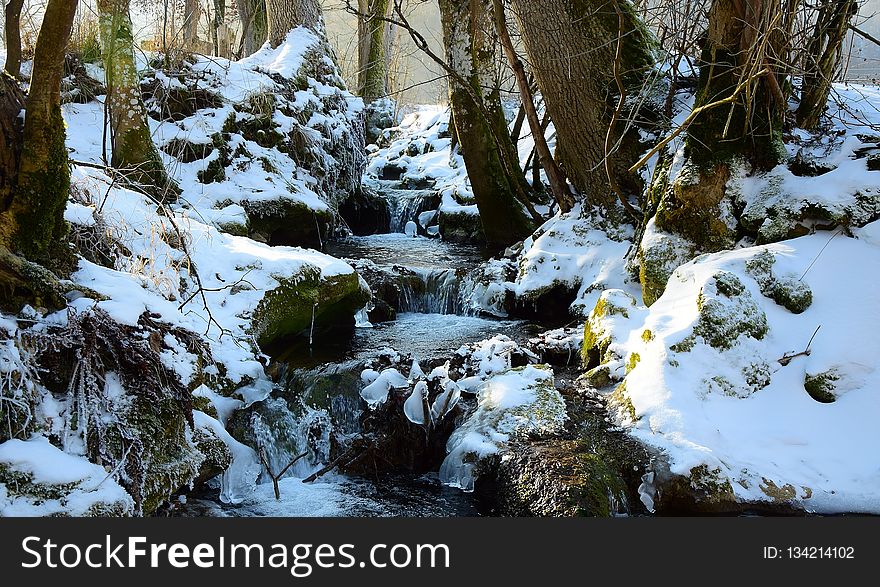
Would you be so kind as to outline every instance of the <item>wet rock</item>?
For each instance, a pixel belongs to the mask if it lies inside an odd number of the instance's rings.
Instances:
[[[472,244],[481,246],[485,245],[485,239],[480,218],[478,214],[471,214],[464,212],[447,212],[441,210],[439,216],[439,223],[440,233],[443,239],[450,242]]]
[[[339,204],[339,213],[352,233],[358,236],[387,233],[390,229],[390,213],[387,200],[370,188],[363,186],[360,190],[351,194]]]
[[[288,198],[282,198],[277,200],[261,201],[246,200],[241,203],[247,213],[250,238],[274,246],[296,246],[320,250],[332,233],[334,222],[333,216],[329,210],[315,210],[300,201]]]

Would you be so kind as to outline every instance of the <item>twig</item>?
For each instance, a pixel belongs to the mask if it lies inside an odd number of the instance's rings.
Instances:
[[[260,447],[259,456],[265,470],[272,480],[276,500],[281,500],[280,492],[279,481],[290,468],[297,462],[309,454],[307,451],[293,458],[278,474],[273,473],[266,456],[264,447]]]
[[[794,358],[802,356],[810,356],[812,351],[811,352],[811,347],[812,343],[822,325],[817,326],[817,327],[809,341],[807,346],[804,351],[798,353],[792,354],[787,353],[780,359],[778,361],[782,366],[786,366],[791,363]]]

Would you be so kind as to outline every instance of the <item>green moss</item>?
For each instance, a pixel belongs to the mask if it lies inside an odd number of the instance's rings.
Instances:
[[[609,348],[613,340],[605,320],[613,316],[620,316],[624,318],[629,318],[629,312],[636,304],[636,300],[621,290],[608,290],[603,292],[589,316],[584,328],[584,339],[581,350],[583,364],[588,368],[615,358],[609,355]]]
[[[320,249],[329,237],[329,232],[335,220],[330,210],[314,210],[303,202],[290,198],[283,197],[276,200],[262,201],[245,201],[241,203],[247,214],[250,237],[273,245],[297,246]]]
[[[610,368],[606,365],[601,365],[591,369],[584,374],[584,377],[590,386],[599,389],[605,388],[613,383]]]
[[[723,475],[720,469],[709,469],[708,465],[703,464],[691,469],[689,475],[689,480],[691,488],[694,492],[699,501],[717,504],[722,503],[731,503],[736,501],[735,495],[729,479]]]
[[[313,319],[316,328],[321,328],[354,323],[353,315],[367,304],[371,294],[361,288],[359,276],[355,273],[334,276],[322,279],[318,268],[308,267],[295,276],[278,278],[279,286],[268,292],[260,302],[253,315],[253,330],[261,346],[266,347],[281,337],[298,335],[309,332]]]
[[[790,484],[786,484],[780,487],[776,485],[773,481],[766,478],[762,478],[762,483],[759,487],[763,493],[777,502],[787,502],[796,499],[797,495],[796,489]]]
[[[641,337],[642,339],[646,344],[654,340],[655,336],[651,330],[647,329],[645,329],[642,333]]]
[[[728,349],[735,345],[739,337],[745,335],[760,340],[767,334],[769,328],[765,314],[752,298],[748,291],[736,275],[726,271],[719,271],[708,281],[699,294],[697,302],[699,317],[693,333],[714,348],[722,350]]]
[[[770,251],[764,250],[752,259],[746,262],[746,270],[757,281],[763,294],[795,314],[800,314],[812,305],[813,295],[809,286],[800,279],[792,275],[777,277],[773,272],[773,267],[775,263],[775,257]]]
[[[618,385],[610,396],[609,405],[610,405],[618,409],[623,414],[629,417],[630,421],[634,422],[638,421],[637,413],[633,404],[628,394],[626,387],[626,382],[625,380]]]
[[[833,403],[837,398],[835,394],[836,384],[840,379],[839,373],[835,368],[830,370],[816,374],[806,374],[804,384],[805,389],[810,396],[815,400],[821,403]]]
[[[641,359],[640,355],[637,353],[631,353],[628,358],[626,364],[626,373],[629,374],[637,366]]]

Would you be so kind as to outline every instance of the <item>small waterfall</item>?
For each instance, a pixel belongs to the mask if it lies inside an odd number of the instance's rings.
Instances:
[[[474,313],[468,302],[470,292],[473,288],[471,281],[454,269],[420,269],[412,268],[409,275],[401,281],[400,305],[399,312],[452,315],[473,315]]]
[[[436,209],[439,205],[439,197],[435,192],[411,190],[389,189],[385,193],[388,202],[390,215],[390,233],[404,233],[407,223],[411,221],[418,223],[419,215],[423,212]]]
[[[265,399],[263,409],[251,415],[251,425],[256,443],[265,451],[267,461],[274,472],[279,472],[293,459],[304,452],[308,452],[307,456],[296,463],[284,476],[308,477],[320,464],[327,462],[330,451],[330,435],[331,427],[330,418],[326,411],[304,407],[301,413],[294,413],[284,398],[274,397]]]

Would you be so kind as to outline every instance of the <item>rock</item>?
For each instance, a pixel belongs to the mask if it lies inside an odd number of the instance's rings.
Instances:
[[[795,314],[800,314],[811,306],[813,299],[813,295],[810,287],[795,275],[776,276],[773,272],[773,266],[775,262],[775,257],[769,250],[765,250],[746,262],[746,270],[758,283],[763,294]]]
[[[352,233],[359,236],[388,233],[390,228],[390,213],[387,200],[368,187],[363,186],[360,190],[352,193],[340,203],[339,213]]]
[[[365,107],[365,142],[368,144],[373,144],[377,142],[385,130],[394,127],[396,123],[396,104],[392,99],[384,98],[373,101]]]
[[[481,246],[485,245],[485,239],[479,214],[470,214],[466,212],[449,212],[441,210],[439,216],[439,230],[443,240],[455,243],[459,243],[472,244]]]
[[[218,475],[222,474],[232,463],[233,456],[230,449],[211,427],[205,426],[198,426],[193,432],[193,442],[196,448],[204,457],[194,484],[201,484]]]
[[[837,369],[833,368],[820,373],[814,374],[807,373],[805,376],[804,387],[808,394],[816,401],[822,403],[834,403],[837,399],[837,383],[840,381],[841,377]]]
[[[611,350],[611,346],[614,341],[614,317],[630,318],[630,313],[636,309],[637,302],[633,297],[621,290],[604,290],[585,323],[583,343],[581,353],[583,363],[586,368],[591,369],[600,365],[620,358]]]
[[[651,219],[648,223],[640,245],[638,254],[639,262],[639,278],[642,289],[644,303],[649,306],[662,296],[668,281],[675,269],[692,258],[694,250],[692,244],[680,236],[658,231],[655,220]]]
[[[769,330],[766,315],[737,276],[729,271],[718,271],[703,287],[697,299],[699,314],[698,321],[694,328],[693,335],[700,337],[709,345],[720,350],[731,349],[736,343],[740,336],[748,336],[757,340],[762,340]]]
[[[252,315],[252,330],[262,348],[267,348],[279,339],[307,334],[314,326],[314,332],[319,334],[335,327],[353,327],[355,314],[370,301],[370,293],[362,284],[360,277],[355,272],[323,278],[317,268],[308,265],[295,276],[278,278],[279,286],[266,293]]]
[[[274,246],[296,246],[320,250],[332,233],[333,217],[329,210],[315,210],[300,201],[288,198],[282,198],[277,200],[259,201],[244,200],[241,203],[247,213],[250,238]]]

